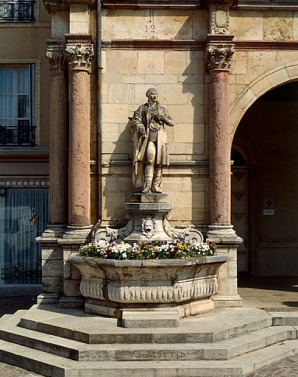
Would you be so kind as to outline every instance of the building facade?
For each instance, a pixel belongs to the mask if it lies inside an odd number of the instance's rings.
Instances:
[[[27,0],[25,1],[1,1],[0,6],[0,28],[1,32],[0,45],[0,186],[0,264],[1,268],[0,285],[0,295],[23,294],[41,291],[41,247],[35,241],[36,237],[41,235],[48,221],[48,162],[49,94],[50,74],[47,60],[44,53],[45,45],[45,39],[50,36],[50,18],[46,11],[42,2]]]
[[[111,0],[97,1],[82,0],[73,2],[45,1],[45,6],[51,15],[52,35],[48,41],[47,56],[51,65],[50,148],[50,202],[48,227],[39,241],[43,249],[43,293],[39,300],[50,302],[60,300],[61,305],[80,305],[79,273],[67,263],[68,256],[90,237],[92,227],[123,226],[126,222],[125,205],[133,189],[131,176],[132,164],[132,142],[128,118],[138,106],[146,101],[145,93],[150,86],[158,89],[160,102],[166,107],[177,125],[168,129],[170,165],[163,170],[163,190],[172,206],[171,225],[177,227],[193,226],[218,245],[221,252],[229,254],[230,260],[221,271],[218,305],[242,305],[237,292],[237,271],[254,275],[295,275],[298,240],[293,228],[297,222],[297,210],[295,161],[298,63],[298,7],[295,1],[253,0],[160,1],[156,2]]]

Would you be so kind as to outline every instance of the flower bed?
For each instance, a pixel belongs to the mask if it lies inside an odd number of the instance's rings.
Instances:
[[[135,243],[133,245],[123,242],[119,243],[111,241],[100,240],[99,242],[95,243],[94,242],[81,246],[78,254],[83,257],[93,257],[103,259],[130,260],[162,259],[185,258],[192,258],[215,255],[216,250],[216,245],[208,242],[199,244],[188,244],[182,241],[180,241],[169,243],[157,241],[139,244]]]

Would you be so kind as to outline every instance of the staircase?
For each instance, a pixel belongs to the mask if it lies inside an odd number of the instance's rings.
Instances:
[[[0,361],[20,367],[45,376],[54,377],[132,377],[174,377],[245,376],[261,368],[284,358],[298,353],[298,344],[297,337],[298,313],[268,313],[262,310],[253,308],[233,308],[217,309],[211,313],[180,320],[179,327],[167,328],[127,328],[119,327],[116,319],[100,317],[88,314],[78,309],[59,309],[53,306],[36,305],[27,311],[19,311],[12,315],[2,317],[0,321]]]

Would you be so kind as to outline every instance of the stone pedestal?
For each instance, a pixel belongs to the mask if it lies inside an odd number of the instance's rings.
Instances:
[[[170,216],[171,205],[166,202],[167,195],[163,194],[150,193],[146,194],[139,193],[131,194],[131,201],[125,204],[127,215],[129,220],[126,226],[119,229],[115,229],[108,227],[105,229],[98,229],[95,235],[95,241],[99,241],[101,239],[123,241],[130,243],[138,243],[158,241],[169,242],[180,239],[188,243],[199,243],[203,242],[203,237],[200,232],[192,228],[182,229],[174,229],[167,220]]]

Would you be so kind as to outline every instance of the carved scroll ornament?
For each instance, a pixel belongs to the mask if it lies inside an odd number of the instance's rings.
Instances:
[[[217,4],[212,4],[210,9],[211,21],[210,19],[211,25],[211,33],[214,34],[227,34],[229,31],[229,4],[225,4],[221,5]]]

